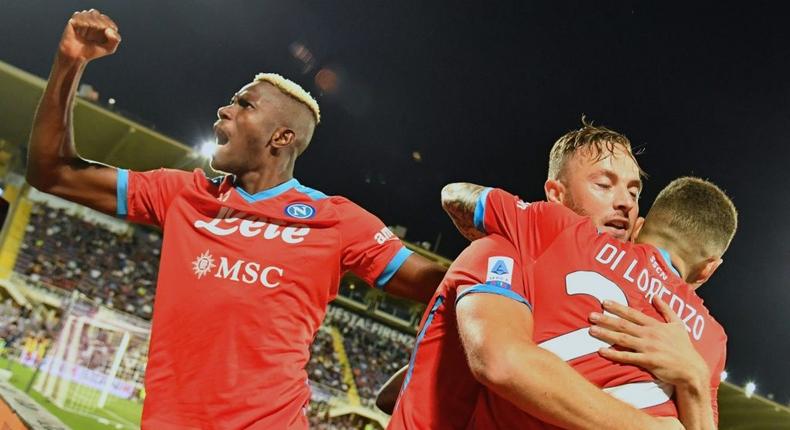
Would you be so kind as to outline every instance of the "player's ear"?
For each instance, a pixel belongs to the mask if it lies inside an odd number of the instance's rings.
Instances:
[[[711,257],[701,262],[699,270],[694,274],[692,279],[688,279],[687,282],[695,289],[708,281],[713,274],[723,262],[722,258]]]
[[[271,143],[274,148],[279,149],[287,147],[295,142],[295,132],[288,128],[282,127],[278,127],[273,134],[271,139]]]
[[[563,201],[565,190],[565,186],[561,181],[553,179],[547,179],[544,185],[544,189],[546,196],[546,200],[550,202],[560,203],[560,205]]]
[[[640,233],[645,221],[645,217],[638,217],[635,222],[632,232],[630,240],[632,242],[634,242]]]

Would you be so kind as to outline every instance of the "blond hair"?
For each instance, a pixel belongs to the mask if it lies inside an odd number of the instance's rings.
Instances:
[[[277,87],[280,91],[306,106],[312,112],[316,125],[320,122],[320,110],[317,101],[305,90],[301,86],[290,80],[278,74],[272,73],[259,73],[254,77],[254,82],[265,82]]]
[[[647,215],[645,223],[645,230],[662,230],[677,240],[682,240],[699,249],[703,257],[720,256],[727,250],[737,229],[738,214],[734,204],[724,191],[711,182],[695,177],[681,177],[671,182],[659,193]]]
[[[559,180],[564,171],[565,164],[579,149],[588,148],[596,161],[614,155],[615,149],[619,146],[624,150],[637,166],[640,176],[646,176],[644,171],[639,166],[633,153],[630,141],[625,135],[602,126],[595,126],[592,122],[588,122],[585,116],[582,116],[582,127],[571,131],[560,137],[554,144],[550,152],[548,175],[548,179]]]

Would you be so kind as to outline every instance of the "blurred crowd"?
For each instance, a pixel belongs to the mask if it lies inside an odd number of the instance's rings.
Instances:
[[[413,345],[412,343],[407,344],[387,339],[358,327],[352,328],[346,326],[341,329],[343,336],[344,346],[351,366],[358,391],[362,398],[374,399],[379,388],[397,371],[408,363]]]
[[[107,306],[146,318],[151,317],[161,244],[161,234],[142,228],[132,229],[128,234],[118,234],[62,210],[37,203],[31,210],[30,218],[16,264],[15,271],[28,277],[30,281],[69,290],[76,288],[88,296]]]
[[[346,392],[350,388],[347,384],[343,382],[343,370],[337,353],[334,348],[332,336],[330,332],[331,328],[325,325],[319,329],[311,348],[311,356],[306,369],[310,380],[329,387]]]
[[[0,353],[6,357],[18,357],[22,360],[29,360],[36,362],[41,360],[55,335],[58,328],[59,320],[55,312],[40,306],[35,309],[29,306],[20,306],[10,298],[6,298],[0,305]]]
[[[384,338],[362,326],[348,326],[335,321],[329,315],[319,331],[311,348],[311,357],[307,367],[307,371],[309,379],[330,388],[347,392],[349,388],[343,380],[343,368],[339,357],[334,347],[331,330],[338,330],[342,337],[343,345],[359,395],[366,404],[371,404],[381,386],[397,371],[408,363],[413,343]]]
[[[349,414],[332,417],[330,414],[330,408],[328,403],[323,402],[311,401],[308,410],[308,418],[311,430],[377,430],[382,429],[380,425],[366,417],[354,414]]]
[[[376,322],[370,321],[366,324],[345,323],[341,320],[335,320],[332,312],[328,312],[324,325],[337,327],[342,336],[343,344],[359,395],[364,399],[375,399],[378,389],[397,371],[408,363],[414,343],[414,338],[409,336],[401,338],[388,338],[377,333],[383,326]]]

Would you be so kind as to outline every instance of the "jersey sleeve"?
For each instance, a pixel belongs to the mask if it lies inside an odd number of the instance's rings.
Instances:
[[[339,225],[342,243],[341,265],[344,271],[350,270],[369,284],[381,289],[388,283],[412,252],[405,247],[398,237],[393,234],[377,217],[354,204],[347,201],[340,204],[342,220]]]
[[[518,249],[522,249],[535,258],[541,254],[563,230],[585,219],[569,209],[557,203],[541,202],[528,203],[501,189],[487,188],[481,194],[476,205],[474,220],[476,228],[487,234],[498,234],[510,241]]]
[[[509,298],[525,305],[531,309],[531,298],[525,284],[521,262],[516,249],[507,239],[498,235],[490,235],[472,242],[459,256],[451,266],[447,276],[458,277],[456,303],[471,294],[494,294]]]
[[[179,170],[163,169],[141,172],[119,169],[117,183],[117,215],[130,221],[160,226],[164,224],[167,210],[177,194],[191,182],[192,173]]]

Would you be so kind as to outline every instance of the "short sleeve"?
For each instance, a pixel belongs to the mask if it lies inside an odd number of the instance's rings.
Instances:
[[[167,210],[179,192],[191,182],[192,173],[173,169],[161,169],[143,172],[139,172],[119,169],[117,183],[117,215],[130,221],[163,226]]]
[[[457,288],[456,302],[472,294],[493,294],[502,296],[526,305],[531,309],[531,299],[525,285],[521,261],[515,248],[507,239],[498,235],[490,235],[472,242],[459,256],[450,267],[447,276],[457,278]]]
[[[485,188],[481,193],[476,204],[474,215],[474,223],[476,228],[480,231],[487,234],[498,234],[507,237],[514,233],[517,229],[517,220],[519,215],[529,204],[521,201],[518,197],[501,189],[491,188]]]
[[[375,216],[349,201],[345,201],[339,205],[341,212],[340,232],[342,239],[342,248],[341,263],[344,271],[350,270],[371,285],[382,289],[390,280],[412,252],[405,247],[398,237]]]
[[[512,243],[517,249],[525,251],[536,259],[545,250],[562,231],[580,222],[584,219],[569,209],[557,203],[541,202],[528,203],[501,189],[487,188],[481,194],[476,205],[474,220],[477,228],[484,233],[501,235]]]

